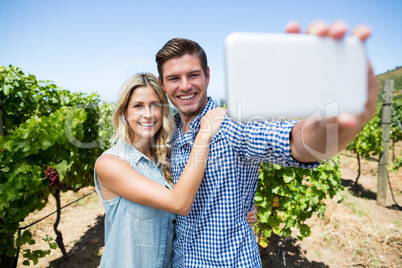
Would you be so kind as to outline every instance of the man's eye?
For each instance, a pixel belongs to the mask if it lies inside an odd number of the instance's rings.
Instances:
[[[169,78],[168,81],[173,82],[177,81],[179,79],[175,77],[171,78]]]
[[[200,75],[198,74],[192,74],[191,73],[190,78],[196,78]]]

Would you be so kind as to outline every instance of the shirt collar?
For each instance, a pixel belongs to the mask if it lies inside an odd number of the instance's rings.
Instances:
[[[130,161],[131,161],[138,165],[139,162],[143,160],[152,162],[153,164],[154,162],[146,156],[133,146],[125,141],[120,141],[124,144],[122,144],[125,150],[125,153],[128,154]],[[158,168],[161,164],[158,159],[158,161],[156,164],[156,165]]]
[[[217,107],[215,103],[210,96],[209,98],[208,96],[208,101],[207,103],[202,110],[195,119],[191,122],[190,122],[189,126],[191,130],[191,131],[198,130],[200,125],[200,121],[201,119],[207,112],[208,111]],[[179,129],[181,129],[182,125],[182,121],[179,113],[180,112],[176,113],[175,118],[176,127]]]

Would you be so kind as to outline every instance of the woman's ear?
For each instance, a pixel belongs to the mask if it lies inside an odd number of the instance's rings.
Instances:
[[[126,122],[128,122],[127,115],[126,116],[126,111],[125,109],[122,113],[123,116]]]

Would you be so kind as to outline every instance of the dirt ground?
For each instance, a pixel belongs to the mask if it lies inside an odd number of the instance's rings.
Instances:
[[[376,202],[377,176],[378,162],[370,160],[362,160],[362,173],[359,180],[360,194],[354,194],[351,190],[357,174],[357,158],[348,152],[342,152],[341,157],[342,182],[345,187],[345,200],[339,204],[334,200],[326,200],[327,211],[323,219],[314,217],[305,222],[311,227],[312,235],[302,241],[297,240],[296,232],[289,238],[279,238],[283,250],[273,254],[268,254],[262,250],[262,259],[265,267],[402,267],[402,211],[398,209],[388,188],[386,207],[378,206]],[[29,266],[40,267],[98,267],[104,244],[104,231],[103,227],[104,211],[101,203],[95,192],[62,210],[61,221],[58,228],[63,233],[63,239],[68,255],[68,260],[63,259],[60,249],[52,250],[51,254],[41,259],[38,264]],[[42,240],[48,233],[50,237],[56,238],[53,228],[55,214],[29,228],[37,244],[27,247],[33,250],[39,248],[46,249],[47,245]],[[395,201],[402,207],[402,170],[389,174]],[[54,198],[50,198],[49,203],[43,210],[31,214],[21,226],[31,223],[54,211],[55,207]],[[62,193],[62,206],[76,199],[94,191],[94,187],[88,187],[77,193]],[[25,267],[19,258],[19,267]],[[401,149],[396,152],[401,156]]]

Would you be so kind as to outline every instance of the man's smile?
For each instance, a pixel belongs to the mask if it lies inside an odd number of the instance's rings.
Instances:
[[[196,93],[192,93],[194,94],[186,95],[179,96],[177,97],[181,100],[188,100],[194,98],[196,95]]]

